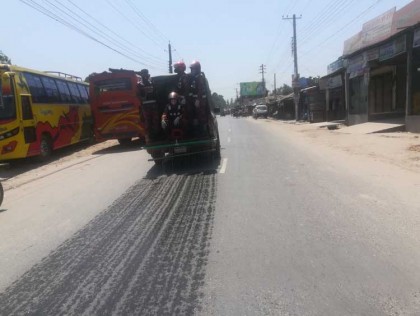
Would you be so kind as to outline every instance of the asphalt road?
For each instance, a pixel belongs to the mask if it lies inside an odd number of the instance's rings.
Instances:
[[[166,164],[162,169],[146,162],[147,154],[139,150],[106,152],[9,192],[4,206],[6,211],[0,213],[0,231],[7,233],[5,239],[1,240],[0,315],[134,315],[196,314],[209,315],[420,315],[420,309],[420,210],[416,199],[406,199],[404,193],[387,181],[379,181],[380,170],[367,174],[353,168],[344,160],[337,160],[300,145],[269,121],[224,117],[219,120],[223,148],[221,161],[192,159]]]

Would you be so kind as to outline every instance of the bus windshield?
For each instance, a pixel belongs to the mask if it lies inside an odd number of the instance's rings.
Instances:
[[[0,78],[0,120],[11,119],[17,118],[16,117],[16,109],[14,100],[14,96],[11,94],[6,94],[8,95],[3,94],[2,81]]]
[[[112,78],[114,79],[109,79],[97,81],[94,83],[95,87],[95,92],[96,94],[100,94],[105,92],[118,91],[130,91],[132,88],[131,82],[130,78]]]

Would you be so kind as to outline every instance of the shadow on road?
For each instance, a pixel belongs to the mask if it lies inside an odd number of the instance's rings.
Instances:
[[[37,157],[34,157],[22,159],[18,159],[11,161],[0,163],[0,179],[6,180],[39,167],[52,163],[56,162],[61,159],[68,156],[75,154],[84,150],[91,146],[92,144],[88,142],[84,142],[76,144],[67,147],[55,150],[54,151],[51,157],[44,161],[39,161]]]
[[[145,179],[149,179],[153,180],[163,175],[167,176],[174,175],[191,175],[200,173],[209,175],[212,174],[216,174],[218,169],[220,165],[221,160],[213,158],[207,154],[201,155],[196,155],[188,157],[177,158],[177,159],[166,160],[160,165],[155,165],[146,173]]]
[[[142,148],[142,144],[140,140],[136,140],[131,142],[131,143],[126,145],[122,145],[118,144],[110,147],[98,150],[92,153],[92,154],[97,155],[101,155],[119,153],[133,151],[141,150]]]

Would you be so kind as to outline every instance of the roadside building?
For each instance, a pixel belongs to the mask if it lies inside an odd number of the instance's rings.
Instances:
[[[325,91],[325,117],[326,121],[346,120],[346,109],[345,96],[344,81],[345,73],[344,62],[343,58],[339,58],[339,59],[328,66],[327,71],[328,74],[320,79],[319,85],[321,91]]]
[[[348,125],[387,119],[395,119],[405,123],[408,131],[420,132],[420,0],[414,0],[398,11],[394,8],[363,24],[362,30],[344,42],[343,57],[329,66],[328,73],[320,82],[320,88],[326,92],[326,120],[346,119]]]

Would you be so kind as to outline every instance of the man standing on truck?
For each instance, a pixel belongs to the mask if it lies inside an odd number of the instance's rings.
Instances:
[[[193,104],[189,98],[190,82],[190,76],[186,72],[186,66],[183,61],[179,61],[174,64],[174,71],[177,75],[177,88],[176,90],[179,96],[179,100],[181,104],[185,107],[184,112],[184,120],[187,122],[185,127],[188,134],[192,134],[193,128],[193,120],[195,116],[195,113]]]
[[[148,130],[150,135],[147,135],[153,137],[159,133],[159,122],[160,118],[159,116],[159,112],[157,108],[157,104],[152,81],[151,81],[149,72],[147,69],[143,69],[139,72],[140,76],[139,81],[137,85],[138,92],[138,96],[142,102],[140,114],[140,120],[144,123],[146,130]]]
[[[194,128],[198,136],[204,136],[208,134],[208,127],[207,125],[209,117],[209,111],[210,111],[207,98],[206,79],[204,75],[201,71],[201,65],[199,61],[193,61],[190,66],[191,71],[190,74],[191,77],[190,82],[190,92],[189,90],[190,101],[194,108],[195,113],[194,122]]]
[[[161,125],[162,129],[166,132],[172,132],[174,128],[178,129],[184,132],[183,130],[185,127],[184,117],[183,116],[185,111],[184,110],[185,106],[180,102],[179,95],[175,92],[171,92],[168,97],[169,102],[166,106],[161,118]],[[179,137],[183,137],[180,134]]]

